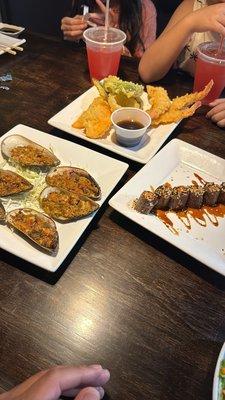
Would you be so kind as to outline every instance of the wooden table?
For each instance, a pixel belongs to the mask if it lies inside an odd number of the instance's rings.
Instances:
[[[204,400],[210,399],[214,369],[218,353],[225,338],[225,279],[182,252],[127,220],[109,207],[105,207],[104,211],[70,256],[68,264],[52,277],[1,250],[0,263],[0,389],[6,390],[40,369],[56,364],[78,364],[98,362],[111,370],[111,380],[106,389],[110,399]],[[50,117],[90,87],[84,51],[67,44],[35,36],[28,36],[24,53],[15,56],[5,55],[0,57],[0,73],[11,71],[13,77],[9,91],[0,90],[0,135],[5,133],[19,122],[47,132],[51,132],[74,142],[84,143],[64,133],[55,132],[46,122]],[[198,146],[221,157],[225,156],[225,133],[206,119],[203,108],[197,115],[181,123],[172,136]],[[164,80],[163,84],[171,95],[183,94],[192,88],[192,80],[186,76],[174,74]],[[121,76],[126,79],[138,80],[135,61],[123,59],[121,67]],[[140,168],[139,164],[132,164],[121,185]]]

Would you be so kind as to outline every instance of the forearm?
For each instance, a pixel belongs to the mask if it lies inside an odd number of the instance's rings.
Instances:
[[[142,58],[139,65],[139,72],[140,76],[144,82],[148,82],[155,81],[160,79],[167,73],[174,63],[178,57],[180,53],[185,46],[189,39],[192,33],[191,25],[189,19],[185,17],[164,33],[147,49]]]

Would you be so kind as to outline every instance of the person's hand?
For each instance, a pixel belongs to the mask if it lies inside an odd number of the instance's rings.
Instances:
[[[110,377],[109,371],[104,369],[99,365],[94,365],[87,367],[68,367],[60,366],[52,368],[46,371],[42,371],[31,377],[18,386],[7,392],[0,395],[0,400],[58,400],[62,396],[66,396],[76,398],[76,400],[100,400],[104,395],[104,389],[101,387],[106,384]]]
[[[187,21],[190,30],[190,34],[197,32],[208,32],[206,31],[216,32],[221,35],[225,36],[225,3],[220,3],[209,6],[207,6],[198,10],[194,11],[190,13],[183,19]]]
[[[88,27],[87,22],[82,18],[84,17],[80,15],[76,15],[74,18],[66,17],[63,18],[61,22],[61,30],[63,31],[64,39],[72,41],[81,39],[83,35],[84,30]]]
[[[101,13],[90,13],[90,20],[94,23],[98,25],[104,25],[105,23],[106,6],[105,5],[101,0],[95,0],[95,1],[99,8],[100,12]],[[117,13],[111,9],[109,9],[109,26],[114,27],[118,27],[118,13]]]
[[[225,127],[225,98],[220,98],[222,99],[218,99],[208,105],[212,108],[211,109],[206,115],[207,118],[211,118],[212,121],[216,123],[219,127]]]

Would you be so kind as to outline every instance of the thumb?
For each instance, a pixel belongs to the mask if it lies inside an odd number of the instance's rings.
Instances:
[[[87,387],[89,388],[82,389],[79,393],[75,398],[75,400],[100,400],[104,395],[104,390],[102,394],[101,393],[98,389],[91,387]]]

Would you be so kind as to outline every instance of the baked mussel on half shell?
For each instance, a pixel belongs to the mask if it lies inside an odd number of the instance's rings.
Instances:
[[[33,185],[31,183],[21,176],[13,171],[0,169],[0,197],[11,196],[9,195],[14,195],[26,192],[32,189]]]
[[[86,171],[80,168],[64,166],[60,166],[52,170],[48,173],[46,177],[46,181],[48,185],[56,187],[70,191],[79,195],[84,195],[94,200],[99,200],[101,197],[101,190],[98,184],[92,176]]]
[[[44,212],[50,216],[50,217],[62,222],[68,222],[74,220],[78,220],[87,216],[91,214],[99,208],[99,206],[96,202],[89,198],[83,195],[79,195],[75,193],[67,191],[63,189],[48,186],[41,193],[39,199],[40,205]]]
[[[5,209],[2,203],[0,201],[0,222],[5,221],[6,215]]]
[[[20,165],[24,167],[38,167],[47,168],[56,166],[60,164],[60,162],[54,154],[50,151],[38,144],[20,135],[12,135],[7,137],[2,141],[1,148],[2,153],[3,157],[10,161]]]
[[[9,225],[17,230],[43,249],[49,252],[53,253],[57,249],[58,243],[58,234],[56,226],[54,221],[46,215],[30,208],[19,208],[11,211],[6,214],[6,220]]]

